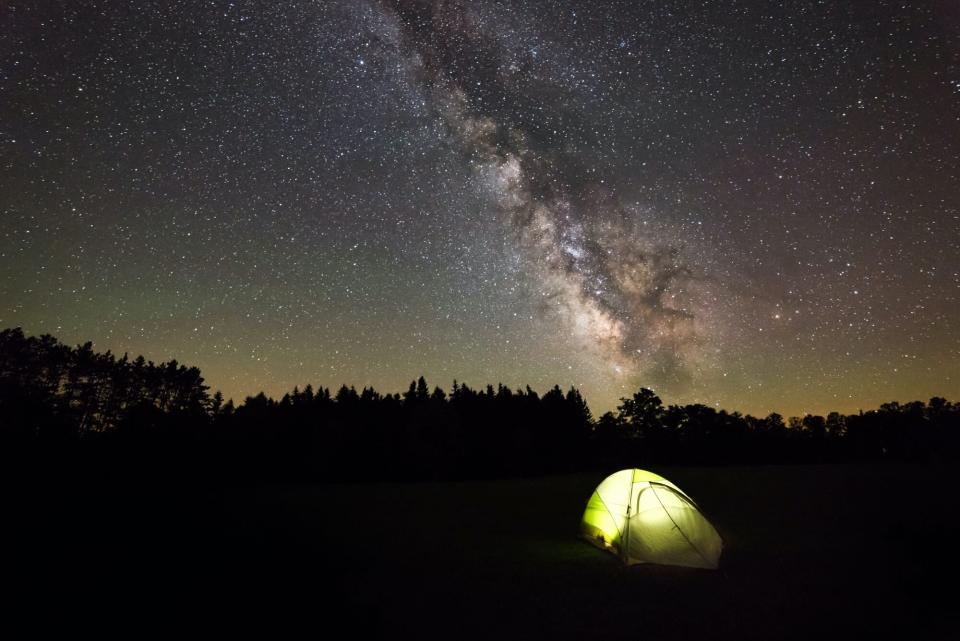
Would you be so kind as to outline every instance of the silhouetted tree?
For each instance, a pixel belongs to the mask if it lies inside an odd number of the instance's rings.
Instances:
[[[370,386],[358,391],[345,383],[333,395],[328,387],[297,386],[276,401],[261,392],[236,406],[218,391],[211,396],[199,369],[172,361],[156,364],[145,359],[96,352],[90,342],[70,348],[50,336],[26,337],[19,328],[0,331],[0,436],[6,451],[16,451],[11,446],[82,448],[134,468],[165,470],[193,468],[237,474],[292,478],[440,478],[543,473],[631,466],[647,462],[706,463],[748,463],[861,460],[956,460],[960,451],[960,406],[937,396],[928,401],[890,402],[868,412],[784,418],[774,412],[763,419],[698,404],[665,406],[655,393],[644,387],[595,421],[579,389],[554,386],[541,396],[528,386],[514,390],[501,383],[476,389],[455,380],[449,394],[418,377],[403,394],[382,394]]]
[[[663,405],[661,399],[653,391],[642,387],[638,392],[634,393],[631,399],[621,398],[621,404],[618,409],[629,436],[638,437],[644,439],[654,438],[658,435],[662,427],[661,419],[663,414]]]

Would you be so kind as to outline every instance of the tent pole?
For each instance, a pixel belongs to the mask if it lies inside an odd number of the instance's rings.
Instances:
[[[688,544],[709,566],[713,565],[693,543],[672,517],[660,498],[655,488],[655,483],[651,482],[649,485],[664,512],[668,517],[674,526]]]
[[[621,545],[621,553],[622,559],[625,563],[629,563],[629,556],[630,528],[632,501],[632,493],[634,474],[634,470],[631,470],[629,483],[627,507],[625,528],[624,529],[626,541]]]

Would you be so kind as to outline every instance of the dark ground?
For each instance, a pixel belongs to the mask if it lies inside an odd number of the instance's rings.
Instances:
[[[469,638],[686,639],[868,638],[945,639],[960,636],[956,596],[959,483],[948,468],[897,465],[871,466],[838,465],[735,468],[654,468],[694,497],[726,541],[720,572],[656,566],[624,567],[613,557],[576,538],[580,512],[602,474],[471,483],[256,486],[207,489],[155,480],[146,485],[117,478],[104,485],[75,480],[48,484],[41,478],[8,483],[4,493],[6,619],[39,636],[51,631],[142,636],[160,632],[191,636],[241,631],[278,636],[288,631],[311,637]]]

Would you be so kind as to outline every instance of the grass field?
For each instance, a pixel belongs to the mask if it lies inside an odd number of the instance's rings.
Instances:
[[[73,488],[7,502],[19,532],[11,571],[25,598],[16,606],[45,624],[141,633],[160,629],[199,632],[303,630],[308,637],[372,636],[398,638],[689,639],[865,638],[958,639],[958,606],[951,583],[957,578],[957,482],[946,468],[841,465],[737,468],[653,468],[692,495],[726,541],[720,572],[658,566],[623,567],[617,559],[576,538],[580,512],[602,474],[469,483],[335,485],[146,490],[115,484],[111,492]]]

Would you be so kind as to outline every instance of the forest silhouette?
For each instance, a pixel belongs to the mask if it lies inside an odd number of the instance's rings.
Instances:
[[[0,331],[0,442],[11,459],[65,457],[140,473],[162,470],[165,475],[215,474],[222,477],[298,480],[414,480],[505,477],[607,469],[648,464],[749,464],[872,461],[956,461],[960,452],[960,405],[935,396],[927,402],[887,403],[874,410],[845,415],[836,412],[785,419],[776,413],[760,418],[698,404],[666,406],[654,392],[644,388],[622,400],[616,411],[595,418],[577,388],[564,391],[556,386],[541,395],[529,388],[514,390],[502,385],[477,388],[454,381],[449,393],[419,377],[404,393],[384,394],[370,388],[295,388],[278,400],[257,393],[236,406],[218,392],[211,395],[199,369],[172,361],[161,363],[93,351],[91,342],[71,348],[51,336],[29,337],[18,328]]]

